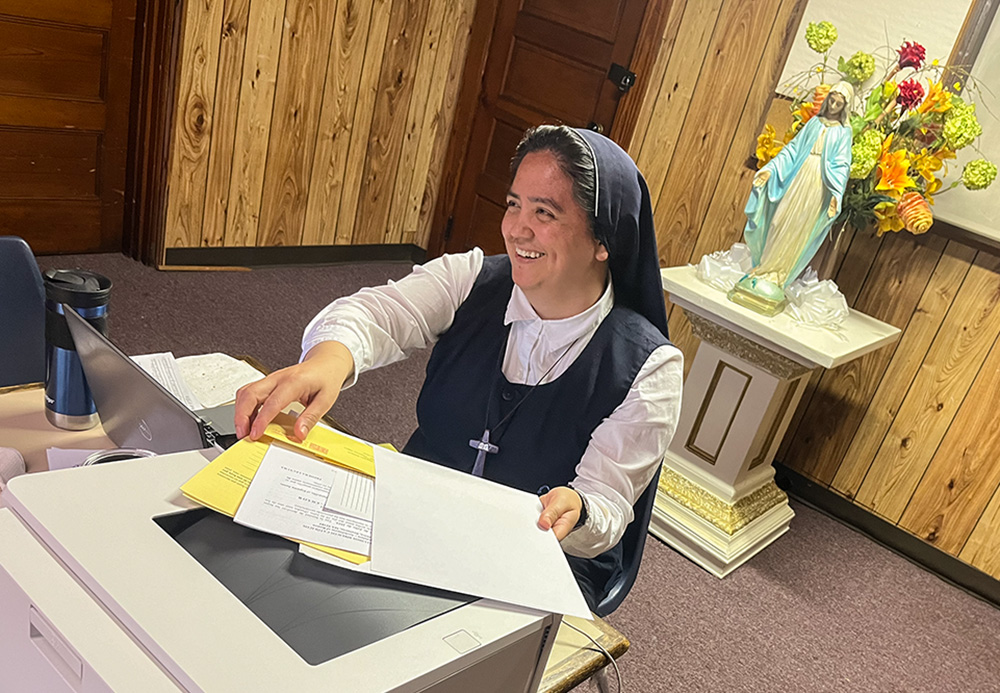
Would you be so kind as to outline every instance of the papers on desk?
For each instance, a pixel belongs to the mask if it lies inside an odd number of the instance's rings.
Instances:
[[[262,373],[245,362],[221,353],[215,353],[175,358],[171,351],[131,357],[134,361],[190,409],[195,410],[216,407],[234,400],[236,391],[244,385],[265,377]]]
[[[295,540],[303,545],[303,553],[344,567],[554,613],[592,618],[555,535],[536,526],[542,505],[536,496],[376,446],[318,425],[302,444],[290,440],[292,418],[286,416],[270,426],[261,441],[240,440],[181,487],[186,496],[251,527]]]
[[[374,487],[373,480],[356,472],[274,443],[268,449],[234,517],[239,524],[296,540],[365,555],[370,555],[372,530],[371,512]],[[361,489],[360,493],[346,495],[347,502],[337,502],[338,509],[327,508],[329,495],[341,496],[336,501],[345,501],[344,494],[335,494],[334,489],[344,490],[348,485]]]

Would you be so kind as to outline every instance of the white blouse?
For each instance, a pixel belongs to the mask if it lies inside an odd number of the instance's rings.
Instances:
[[[678,348],[665,344],[652,352],[640,370],[623,402],[596,428],[577,468],[573,486],[587,498],[588,522],[567,535],[560,544],[566,553],[589,559],[616,545],[633,517],[632,506],[651,479],[675,431],[680,410],[684,359]],[[303,356],[318,343],[331,340],[343,343],[354,357],[355,373],[344,388],[352,386],[360,373],[405,359],[413,350],[431,346],[450,328],[456,311],[470,293],[483,265],[483,251],[477,248],[465,253],[443,256],[416,267],[409,276],[381,287],[368,288],[329,303],[307,326],[302,343]],[[533,385],[566,352],[544,382],[559,378],[581,353],[615,303],[611,282],[596,304],[574,317],[558,320],[543,320],[537,315],[520,289],[515,285],[505,316],[505,324],[512,324],[502,369],[510,383]]]

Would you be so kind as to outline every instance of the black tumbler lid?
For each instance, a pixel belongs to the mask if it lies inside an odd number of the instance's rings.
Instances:
[[[102,275],[82,269],[72,269],[64,270],[50,269],[45,271],[44,276],[47,297],[57,303],[66,303],[77,308],[86,308],[95,307],[107,304],[112,284],[110,279]]]

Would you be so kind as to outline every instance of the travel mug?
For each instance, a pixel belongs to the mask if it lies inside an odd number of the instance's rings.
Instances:
[[[112,281],[106,277],[86,270],[48,270],[43,275],[46,293],[45,349],[46,355],[45,401],[47,419],[55,426],[69,430],[86,430],[96,425],[99,419],[63,310],[62,303],[71,306],[101,333],[107,335],[107,311]]]

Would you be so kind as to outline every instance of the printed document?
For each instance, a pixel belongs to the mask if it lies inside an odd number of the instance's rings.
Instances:
[[[371,479],[354,471],[321,460],[276,443],[269,446],[235,515],[235,521],[249,527],[300,541],[366,555],[370,554],[372,525],[371,514],[374,485]],[[332,503],[336,509],[327,509],[327,503]],[[334,499],[330,501],[331,493],[335,488]]]
[[[150,375],[161,385],[191,410],[197,410],[205,408],[185,381],[178,368],[176,360],[171,351],[152,354],[133,356],[132,360]]]
[[[205,408],[212,408],[234,401],[236,392],[240,387],[263,378],[265,375],[246,362],[221,353],[210,353],[176,358],[177,367],[184,381]]]

